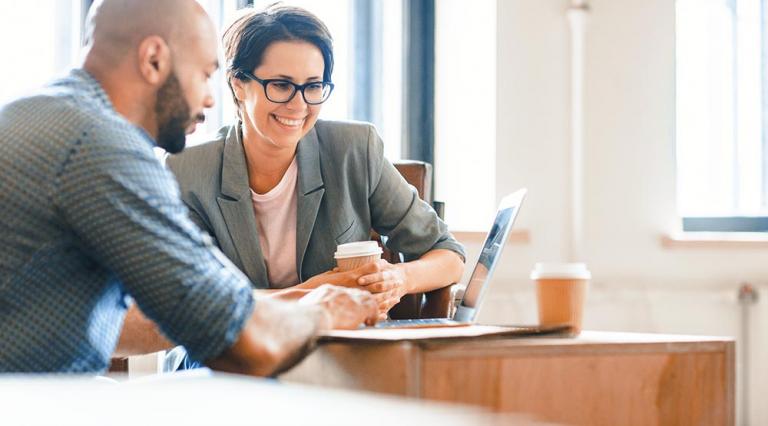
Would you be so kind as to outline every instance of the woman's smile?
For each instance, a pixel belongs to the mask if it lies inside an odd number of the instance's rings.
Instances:
[[[292,130],[301,129],[305,121],[306,117],[296,118],[292,118],[283,116],[279,116],[275,114],[271,114],[271,117],[282,127]]]

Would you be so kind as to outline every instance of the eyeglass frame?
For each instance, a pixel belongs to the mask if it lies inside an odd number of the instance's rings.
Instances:
[[[262,85],[266,97],[270,102],[277,103],[289,103],[295,97],[296,93],[301,92],[302,98],[307,105],[320,105],[327,101],[333,91],[335,85],[329,81],[313,81],[300,85],[292,82],[292,81],[284,79],[261,79],[249,72],[241,70],[238,70],[238,75],[255,81]],[[275,101],[270,98],[267,92],[267,85],[272,82],[277,82],[286,83],[293,86],[294,91],[288,99],[284,101]],[[320,102],[311,102],[307,100],[304,90],[307,86],[320,83],[329,86],[329,91],[327,96]]]

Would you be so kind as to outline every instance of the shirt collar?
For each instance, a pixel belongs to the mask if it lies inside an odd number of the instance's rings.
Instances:
[[[110,110],[114,111],[114,107],[107,94],[104,90],[101,85],[90,73],[81,68],[71,69],[70,76],[81,84],[84,91],[99,103],[100,106]]]

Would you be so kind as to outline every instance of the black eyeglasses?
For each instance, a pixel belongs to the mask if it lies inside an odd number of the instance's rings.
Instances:
[[[258,82],[263,86],[267,99],[275,103],[286,103],[290,102],[298,91],[300,91],[305,102],[310,105],[316,105],[321,104],[328,99],[334,87],[333,83],[325,81],[314,81],[299,85],[288,80],[280,79],[261,79],[246,71],[240,70],[239,75]]]

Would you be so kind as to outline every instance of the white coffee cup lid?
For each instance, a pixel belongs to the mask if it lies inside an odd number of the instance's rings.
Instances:
[[[591,279],[591,274],[584,263],[569,263],[547,262],[540,262],[535,264],[534,268],[530,275],[531,280],[546,279]]]
[[[348,243],[337,246],[337,250],[334,255],[334,259],[339,259],[363,256],[367,256],[381,254],[382,250],[375,241],[363,241],[361,242],[356,242]]]

